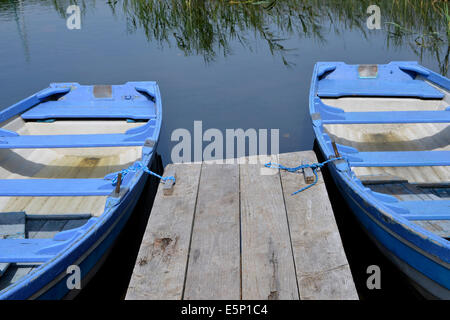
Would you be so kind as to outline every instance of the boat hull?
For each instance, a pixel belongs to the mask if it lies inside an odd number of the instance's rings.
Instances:
[[[53,300],[73,297],[80,291],[76,289],[69,290],[67,285],[68,277],[72,274],[67,272],[67,268],[72,265],[79,266],[81,273],[81,288],[83,288],[105,260],[115,241],[130,217],[142,192],[147,180],[147,175],[143,174],[133,189],[129,192],[124,200],[118,206],[111,216],[93,233],[88,237],[78,246],[77,250],[55,264],[50,268],[41,273],[38,267],[33,273],[39,273],[39,276],[28,282],[26,286],[20,285],[16,290],[13,285],[1,298],[14,300],[33,299],[38,299]]]
[[[438,161],[440,152],[416,155],[414,159],[404,158],[395,158],[396,152],[381,152],[376,158],[377,152],[366,152],[367,159],[363,159],[365,154],[345,143],[333,144],[336,138],[326,125],[338,123],[344,125],[358,124],[415,123],[418,114],[405,112],[391,118],[389,112],[397,110],[367,112],[362,110],[335,108],[323,103],[322,98],[389,97],[410,97],[414,99],[432,98],[439,100],[445,96],[442,92],[420,80],[425,77],[427,81],[447,90],[450,88],[450,80],[424,68],[413,62],[399,62],[375,66],[376,73],[367,79],[361,73],[367,65],[348,65],[342,62],[318,62],[313,71],[309,100],[309,109],[316,140],[324,159],[334,159],[328,167],[335,184],[358,221],[364,230],[386,256],[428,297],[450,299],[450,246],[447,240],[421,227],[406,217],[405,213],[411,213],[395,197],[368,189],[358,178],[352,167],[387,167],[447,165],[447,161]],[[443,121],[434,112],[432,118],[438,121]],[[423,93],[428,90],[431,96],[424,97]],[[429,162],[422,159],[425,155],[429,155]],[[404,152],[398,152],[399,155],[406,156]],[[357,135],[357,130],[351,133]],[[340,156],[345,159],[335,159]]]
[[[450,299],[450,290],[442,286],[437,282],[426,276],[425,272],[430,274],[441,275],[437,278],[444,278],[448,276],[448,269],[424,254],[423,249],[416,247],[408,241],[405,237],[386,226],[386,221],[382,221],[383,213],[379,211],[375,207],[371,206],[350,187],[341,173],[339,173],[334,165],[330,165],[329,170],[332,177],[341,194],[350,208],[353,214],[366,233],[384,255],[408,277],[421,294],[428,298]],[[326,156],[321,147],[322,156]]]
[[[6,249],[2,259],[8,263],[31,262],[32,271],[14,281],[0,292],[0,299],[54,299],[71,298],[79,292],[81,288],[73,288],[73,280],[80,280],[82,289],[104,261],[131,215],[149,178],[143,167],[150,167],[154,160],[162,123],[162,104],[158,85],[152,81],[139,82],[128,82],[123,85],[101,86],[87,86],[76,83],[53,83],[47,88],[3,110],[0,114],[3,136],[14,139],[1,144],[4,149],[62,149],[63,155],[82,157],[85,162],[65,163],[59,166],[89,168],[82,174],[89,178],[79,179],[77,175],[67,179],[0,179],[3,183],[2,196],[15,197],[48,197],[55,202],[47,206],[59,213],[62,206],[69,214],[75,209],[90,213],[91,217],[83,226],[58,232],[53,238],[31,239],[27,242],[5,239],[2,244]],[[94,177],[90,176],[104,157],[109,166],[121,168],[121,179],[118,172],[108,172]],[[57,197],[84,197],[73,209],[71,204],[64,208]],[[10,171],[6,170],[5,177],[20,170],[23,164],[19,164]],[[104,197],[106,204],[102,201],[90,201],[93,196]],[[53,152],[46,160],[54,167],[59,168],[52,160]],[[118,177],[119,191],[113,182]],[[39,122],[46,123],[43,127],[34,124]],[[27,213],[27,206],[18,206]],[[25,157],[31,154],[24,151],[21,155]],[[21,134],[35,131],[40,134]],[[61,173],[55,169],[54,177]],[[11,183],[15,183],[16,188],[11,188]],[[132,162],[128,169],[123,167]],[[60,122],[54,119],[65,119]]]

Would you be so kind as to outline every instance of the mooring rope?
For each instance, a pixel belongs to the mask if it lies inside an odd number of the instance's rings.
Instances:
[[[344,159],[343,157],[339,157],[337,158],[333,158],[325,161],[321,163],[305,164],[295,167],[286,167],[280,164],[270,162],[265,164],[265,167],[278,169],[293,173],[299,170],[307,168],[311,168],[315,176],[315,178],[314,182],[292,193],[291,195],[295,195],[308,189],[315,185],[318,181],[318,177],[317,170],[318,169],[322,167],[331,162]]]
[[[136,162],[126,169],[113,173],[114,174],[114,178],[112,180],[112,186],[116,186],[118,181],[118,177],[121,172],[122,176],[122,180],[129,172],[134,172],[143,171],[158,178],[164,183],[168,180],[172,180],[176,183],[176,180],[174,176],[163,177],[153,172],[147,168],[147,166],[140,161],[136,161]]]

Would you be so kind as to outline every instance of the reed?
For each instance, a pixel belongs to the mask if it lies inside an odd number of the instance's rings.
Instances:
[[[376,4],[381,8],[383,25],[382,30],[386,36],[387,46],[408,46],[422,59],[425,54],[434,55],[440,65],[441,73],[447,74],[449,45],[450,19],[447,2],[434,0],[309,0],[180,0],[124,0],[111,3],[111,8],[115,13],[120,5],[128,23],[128,30],[132,32],[139,28],[143,29],[149,41],[157,41],[162,45],[173,42],[187,55],[202,55],[207,62],[213,61],[218,54],[226,56],[232,52],[230,44],[235,39],[251,51],[255,38],[264,39],[271,54],[279,55],[285,65],[291,65],[288,58],[292,48],[286,48],[283,40],[294,35],[300,38],[312,38],[325,43],[324,33],[331,29],[338,34],[346,30],[359,30],[362,36],[370,41],[370,33],[366,26],[367,15],[366,10],[369,5]]]
[[[157,42],[161,46],[170,46],[175,45],[186,55],[202,55],[206,62],[212,62],[218,55],[226,56],[232,53],[232,43],[237,42],[249,50],[254,50],[256,41],[262,39],[271,53],[280,57],[285,65],[291,65],[290,56],[295,48],[287,48],[284,39],[298,37],[298,48],[302,45],[301,38],[312,38],[319,42],[326,42],[325,34],[331,31],[340,34],[348,30],[358,30],[363,38],[369,41],[374,32],[381,32],[385,35],[387,46],[408,47],[421,59],[425,56],[432,56],[439,63],[441,74],[447,74],[450,48],[450,14],[447,1],[440,0],[252,0],[106,0],[113,13],[125,19],[128,32],[143,30],[148,40]],[[27,0],[36,4],[52,6],[63,18],[68,4],[79,4],[83,12],[90,6],[95,7],[97,1],[79,0]],[[367,13],[367,6],[377,4],[381,8],[382,30],[371,31],[366,27]],[[5,6],[19,0],[0,0],[0,11]]]

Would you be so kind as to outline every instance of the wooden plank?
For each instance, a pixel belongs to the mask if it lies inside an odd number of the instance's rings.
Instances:
[[[441,237],[446,238],[450,238],[450,221],[446,220],[428,220],[430,221],[422,220],[416,221],[411,221],[427,230],[432,232]],[[406,188],[422,200],[430,201],[435,200],[441,200],[441,198],[432,192],[432,189],[420,188],[416,185],[412,184],[404,184],[405,188]]]
[[[274,300],[283,299],[299,299],[296,277],[285,207],[279,173],[272,175],[260,175],[261,165],[247,164],[240,165],[241,203],[242,253],[242,299]]]
[[[325,130],[329,133],[330,138],[341,144],[356,148],[360,151],[397,151],[450,150],[450,132],[446,123],[422,123],[420,124],[399,124],[325,125]],[[352,97],[339,99],[321,99],[325,104],[340,108],[347,112],[374,111],[391,111],[444,110],[448,105],[448,101],[425,101],[420,99],[376,98],[371,97],[359,98]],[[364,174],[389,174],[404,178],[411,183],[444,183],[449,181],[449,172],[448,167],[433,167],[424,167],[411,168],[407,167],[389,168],[385,167],[369,168],[352,168],[358,176]]]
[[[102,178],[110,172],[115,172],[127,167],[141,157],[141,147],[127,147],[125,148],[110,148],[42,149],[34,151],[4,150],[0,151],[0,175],[2,179],[54,178]],[[106,197],[1,197],[0,202],[0,212],[25,211],[27,215],[36,214],[43,214],[84,213],[88,212],[98,216],[103,213]],[[88,134],[122,132],[142,124],[137,123],[129,124],[124,121],[58,121],[51,123],[24,122],[20,118],[16,118],[14,128],[20,134],[76,134],[83,133]]]
[[[167,196],[173,194],[173,190],[175,186],[176,178],[176,173],[174,169],[172,169],[166,172],[165,173],[164,177],[171,177],[171,176],[175,178],[175,180],[170,179],[165,181],[163,185],[163,194]]]
[[[127,293],[126,299],[161,299],[174,300],[182,298],[183,288],[193,219],[197,196],[198,185],[201,169],[201,164],[182,164],[178,165],[168,165],[166,169],[176,168],[178,175],[177,185],[171,196],[165,196],[160,185],[158,190],[147,226]]]
[[[388,183],[407,183],[407,180],[400,177],[395,176],[387,174],[377,174],[375,175],[361,175],[357,177],[359,178],[364,185],[387,184]]]
[[[315,186],[291,197],[291,193],[305,186],[302,176],[282,171],[281,178],[289,224],[300,296],[301,299],[358,299],[358,297],[333,213],[321,173],[319,171],[319,181]],[[280,154],[280,162],[289,167],[298,165],[298,158],[306,159],[312,162],[318,162],[313,151],[301,152],[300,158],[298,153]]]
[[[64,231],[73,229],[78,228],[82,226],[87,223],[88,219],[74,219],[72,220],[67,220],[67,222],[64,226],[60,231]]]
[[[34,237],[35,238],[39,238],[43,239],[48,238],[53,238],[56,234],[62,230],[67,223],[67,220],[47,220],[39,231]]]
[[[186,277],[184,299],[240,299],[240,237],[239,214],[239,166],[235,164],[203,164],[200,182],[198,198],[192,234],[192,240],[189,257],[189,262]]]
[[[62,217],[58,217],[59,222],[53,219],[51,222],[47,220],[53,218],[52,214],[47,216],[42,215],[40,220],[37,216],[27,216],[26,219],[27,238],[36,238],[49,237],[58,232],[68,230],[79,227],[85,224],[88,219],[80,215],[81,219],[76,219],[70,220],[71,215],[68,215],[70,218],[63,221]],[[2,278],[0,276],[0,290],[12,284],[36,269],[40,265],[36,264],[19,263],[11,266],[9,268]],[[59,230],[55,230],[56,228],[60,228]]]
[[[305,184],[310,184],[314,182],[315,180],[315,175],[312,169],[308,167],[303,169],[303,172]],[[309,164],[308,161],[304,160],[302,160],[302,165]]]
[[[15,238],[25,238],[25,212],[2,212],[0,215],[0,239]],[[4,274],[6,270],[10,265],[10,263],[0,263],[0,278]]]
[[[195,173],[186,170],[186,164],[175,165],[178,177],[173,196],[164,196],[163,187],[159,188],[126,298],[133,299],[297,299],[358,299],[323,181],[306,192],[306,197],[289,195],[304,184],[303,173],[285,173],[288,190],[284,190],[282,180],[277,169],[274,174],[262,173],[260,164],[250,165],[243,161],[236,161],[240,164],[202,164]],[[312,162],[317,161],[313,153],[292,153],[287,162],[285,157],[279,161],[287,166],[296,165],[299,158]],[[290,212],[286,212],[285,198],[289,198]]]
[[[2,212],[0,215],[0,239],[15,238],[24,238],[25,234],[25,212]]]
[[[6,272],[0,279],[0,288],[3,289],[24,277],[34,269],[36,268],[36,265],[30,264],[15,264],[14,266],[10,266],[6,271]],[[45,220],[33,220],[31,221],[26,221],[26,231],[27,235],[26,238],[37,238],[39,231],[45,224]]]

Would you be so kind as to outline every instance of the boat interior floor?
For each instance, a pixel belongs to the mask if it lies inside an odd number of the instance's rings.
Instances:
[[[337,143],[355,148],[362,152],[379,151],[416,151],[435,150],[446,151],[450,150],[450,126],[446,123],[413,123],[409,124],[343,124],[325,125],[326,133]],[[444,100],[426,100],[410,98],[340,98],[338,99],[321,99],[326,104],[340,108],[347,112],[354,111],[391,111],[434,110],[445,110],[449,103]],[[358,167],[353,169],[356,175],[366,175],[387,174],[402,177],[412,183],[438,183],[450,181],[450,170],[444,166],[435,166],[431,167]]]
[[[26,215],[22,212],[7,213],[10,216],[8,224],[0,224],[0,230],[1,238],[28,238],[32,239],[51,238],[59,232],[81,227],[91,218],[91,214],[63,215]],[[4,263],[0,263],[0,291],[23,277],[39,266],[39,264],[17,263],[12,264]]]
[[[0,179],[60,179],[103,178],[108,174],[128,167],[133,163],[141,159],[142,147],[107,147],[103,148],[65,148],[43,149],[0,149]],[[73,214],[88,213],[96,217],[103,213],[107,196],[79,196],[77,197],[0,197],[0,212],[24,212],[28,215],[35,214]],[[143,123],[129,123],[125,121],[74,121],[56,121],[52,123],[26,122],[20,118],[16,118],[4,126],[4,129],[13,130],[22,135],[29,134],[37,135],[58,134],[87,134],[120,133]]]
[[[450,184],[425,184],[409,183],[401,178],[381,176],[377,176],[377,180],[372,176],[360,176],[359,178],[365,186],[370,188],[372,191],[390,195],[395,197],[401,201],[422,201],[445,200],[450,200]],[[448,240],[450,239],[450,220],[411,220],[412,222],[437,235]]]
[[[410,123],[406,124],[341,124],[325,125],[325,131],[336,143],[352,147],[362,152],[381,151],[446,151],[450,150],[450,127],[448,123]],[[352,167],[353,171],[360,180],[374,191],[392,195],[402,201],[417,201],[450,200],[449,194],[450,170],[448,166],[407,167]],[[342,109],[346,112],[379,111],[445,110],[450,104],[448,92],[444,92],[446,98],[429,100],[410,98],[392,98],[350,97],[334,99],[321,99],[325,104]],[[450,220],[413,220],[416,224],[446,239],[450,239]],[[390,116],[387,111],[386,117]]]

